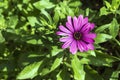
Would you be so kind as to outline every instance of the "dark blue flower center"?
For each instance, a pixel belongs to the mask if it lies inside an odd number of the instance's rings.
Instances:
[[[74,38],[74,39],[79,40],[80,40],[82,36],[80,32],[76,32],[73,34]]]

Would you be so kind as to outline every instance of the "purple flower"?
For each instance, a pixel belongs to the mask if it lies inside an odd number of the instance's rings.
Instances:
[[[70,48],[70,52],[73,54],[74,54],[78,51],[76,50],[80,50],[80,52],[82,52],[90,50],[94,50],[94,45],[93,47],[94,39],[96,36],[96,34],[94,33],[89,32],[94,28],[95,25],[93,23],[89,23],[88,21],[88,17],[83,18],[83,15],[80,15],[78,18],[76,17],[73,18],[70,16],[67,17],[66,27],[65,27],[62,25],[59,26],[59,29],[61,30],[57,31],[57,35],[60,35],[64,37],[60,38],[60,42],[64,42],[64,44],[62,46],[63,50],[64,49],[69,47]]]

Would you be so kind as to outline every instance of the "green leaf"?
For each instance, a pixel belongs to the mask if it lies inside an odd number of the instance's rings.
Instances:
[[[49,9],[55,6],[53,3],[49,2],[49,0],[42,0],[37,2],[36,2],[33,4],[36,8],[40,10],[43,9]]]
[[[89,60],[89,64],[97,66],[108,66],[108,67],[112,66],[112,62],[119,61],[120,59],[117,58],[113,56],[108,55],[104,53],[98,52],[96,52],[96,56],[89,56],[85,57]]]
[[[100,33],[102,34],[97,34],[97,37],[95,39],[95,43],[98,43],[96,44],[101,43],[102,43],[107,41],[113,37],[111,35]]]
[[[80,1],[75,1],[70,3],[69,2],[69,6],[73,7],[77,7],[81,5]]]
[[[110,24],[106,24],[98,27],[95,31],[97,33],[99,33],[105,31],[105,29],[110,28],[108,27],[112,24],[108,23]]]
[[[58,53],[62,54],[60,52],[64,50],[60,49],[56,46],[52,46],[52,53],[51,51],[52,54],[50,55],[54,56],[58,54]]]
[[[120,71],[114,71],[112,74],[111,78],[109,79],[112,80],[119,80],[119,77]]]
[[[68,68],[66,67],[67,68],[62,68],[62,70],[58,73],[56,77],[57,77],[57,80],[70,80],[70,73],[68,72]]]
[[[5,29],[6,27],[5,20],[3,16],[1,14],[0,17],[0,29]]]
[[[120,5],[120,0],[112,0],[112,4],[111,5],[114,9],[118,9],[118,8]]]
[[[90,67],[91,66],[86,65],[85,64],[85,69],[86,75],[85,76],[85,80],[103,80],[103,78],[98,74],[99,73]]]
[[[17,79],[32,79],[34,77],[38,75],[38,73],[37,73],[39,68],[42,63],[42,61],[40,62],[36,62],[27,66],[18,74]]]
[[[60,56],[59,54],[56,59],[54,61],[51,67],[50,71],[52,71],[56,69],[61,63],[63,59],[63,57],[62,52]]]
[[[59,19],[59,11],[56,11],[55,9],[55,13],[53,19],[56,24],[58,23]]]
[[[18,16],[13,16],[9,17],[9,19],[10,20],[6,21],[8,27],[11,28],[15,29],[18,22]]]
[[[100,16],[105,15],[107,15],[111,13],[107,11],[109,10],[105,7],[102,7],[100,10]]]
[[[72,63],[71,63],[74,74],[74,79],[77,80],[85,80],[85,75],[84,68],[83,64],[81,64],[79,59],[78,59],[77,55],[74,55],[74,58],[72,59]]]
[[[110,27],[109,28],[110,33],[114,39],[115,37],[116,39],[117,34],[118,36],[119,29],[119,25],[116,19],[115,20],[115,17],[111,23]]]
[[[28,20],[30,25],[33,26],[35,26],[35,24],[39,24],[39,22],[36,17],[32,16],[27,17]]]
[[[109,10],[111,7],[110,3],[106,1],[104,1],[106,5],[106,6]]]
[[[50,15],[47,11],[43,10],[41,10],[41,13],[45,15],[48,19],[50,23],[51,25],[52,23],[52,19]]]
[[[4,36],[3,38],[2,34],[0,30],[0,43],[1,43],[5,41]]]
[[[37,40],[35,39],[30,39],[32,40],[28,40],[27,43],[32,44],[37,44]]]
[[[59,67],[62,62],[63,59],[63,54],[62,53],[58,54],[56,57],[56,58],[53,63],[51,67],[51,63],[47,63],[46,67],[47,66],[50,65],[49,67],[45,68],[40,73],[41,76],[44,76],[55,70],[57,67]],[[49,68],[50,67],[50,68]]]

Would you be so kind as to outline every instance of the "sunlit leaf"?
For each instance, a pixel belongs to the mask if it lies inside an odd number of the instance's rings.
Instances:
[[[63,56],[62,55],[58,55],[56,59],[55,59],[53,64],[50,70],[52,71],[56,69],[61,63],[63,59]],[[61,54],[62,54],[62,53],[61,52]]]
[[[109,23],[110,24],[106,24],[98,27],[95,31],[97,33],[106,31],[104,30],[108,28],[109,28],[111,24]]]
[[[37,76],[38,72],[37,74],[39,68],[42,63],[42,61],[38,62],[36,62],[27,66],[18,74],[17,79],[32,79],[33,77]]]
[[[102,43],[107,41],[113,37],[111,35],[100,33],[102,34],[97,34],[97,37],[95,39],[95,43],[98,43],[96,44],[101,43]]]
[[[72,58],[72,63],[71,63],[74,74],[74,79],[77,80],[84,80],[85,78],[84,65],[80,63],[80,61],[76,55],[75,54],[73,60]]]
[[[114,18],[112,22],[111,23],[110,28],[109,26],[110,33],[114,39],[118,34],[119,28],[119,25],[116,19]]]
[[[46,9],[44,8],[49,9],[55,6],[52,2],[49,2],[49,0],[43,0],[36,2],[33,4],[37,9],[41,10],[42,9]]]
[[[39,24],[39,22],[36,17],[32,16],[27,17],[28,20],[30,25],[33,26],[35,26],[35,24]]]

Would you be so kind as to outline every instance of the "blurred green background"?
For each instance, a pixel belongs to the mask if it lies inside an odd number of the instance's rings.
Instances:
[[[120,80],[120,33],[119,29],[120,21],[120,0],[0,0],[0,80],[37,80]],[[94,46],[95,46],[95,50],[82,53],[78,52],[76,55],[72,55],[67,49],[63,50],[61,47],[62,43],[59,42],[59,36],[56,35],[56,31],[58,30],[58,26],[61,24],[65,25],[66,19],[67,21],[67,16],[78,16],[81,14],[88,17],[90,22],[92,22],[96,24],[94,31],[97,35]]]

